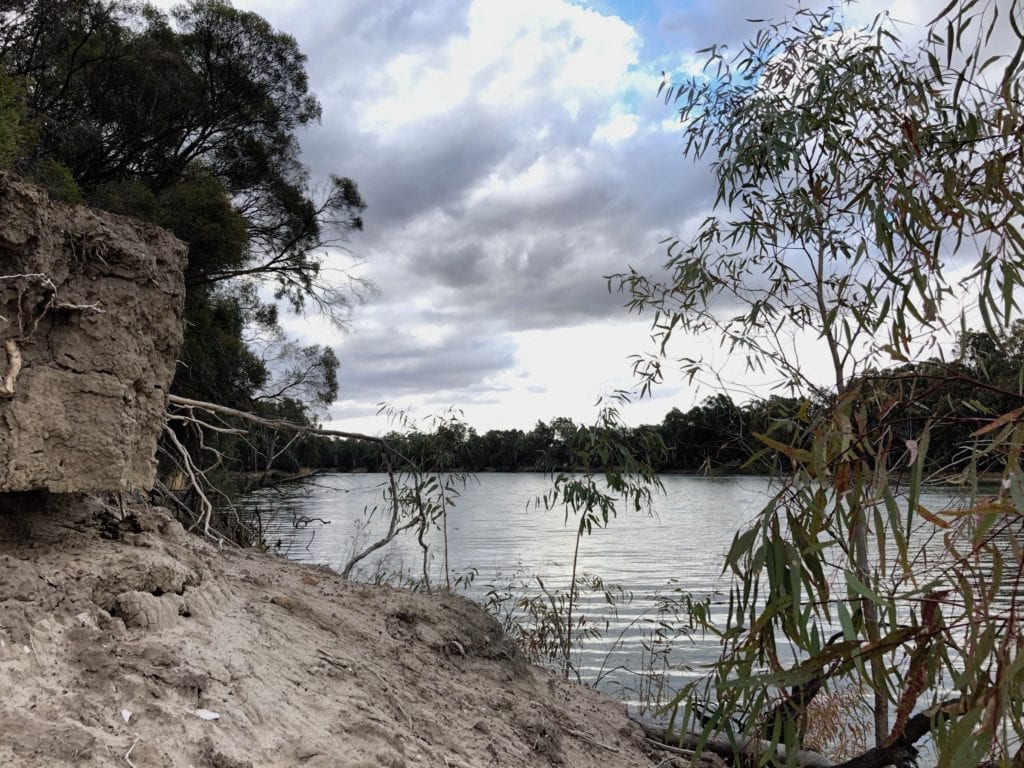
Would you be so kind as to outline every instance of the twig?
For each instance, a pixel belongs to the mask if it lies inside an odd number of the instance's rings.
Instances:
[[[342,579],[348,579],[355,566],[373,552],[387,545],[400,533],[415,526],[419,522],[416,517],[400,526],[399,522],[401,515],[401,501],[395,475],[388,461],[387,464],[387,472],[391,498],[391,514],[389,528],[382,538],[365,548],[360,552],[352,556],[341,573]]]
[[[689,758],[693,758],[696,753],[692,750],[677,747],[646,737],[645,738],[646,743],[659,750]]]
[[[132,744],[124,756],[124,759],[131,768],[137,768],[130,758],[130,755],[139,741],[141,737],[136,736]]]
[[[580,731],[573,729],[563,729],[564,732],[592,746],[616,753],[621,751],[616,747],[602,743],[590,737],[586,734]]]
[[[705,766],[708,768],[727,768],[727,764],[723,758],[716,754],[711,752],[702,753],[699,759],[696,759],[696,753],[692,750],[676,747],[649,738],[645,738],[646,743],[659,750],[682,757],[690,761],[693,766]],[[675,758],[669,758],[662,761],[658,765],[664,764]]]
[[[443,759],[446,767],[453,768],[477,768],[471,764],[462,761],[458,759],[445,756]]]
[[[316,652],[320,658],[335,667],[345,671],[351,671],[349,666],[338,659],[323,649],[317,648]]]

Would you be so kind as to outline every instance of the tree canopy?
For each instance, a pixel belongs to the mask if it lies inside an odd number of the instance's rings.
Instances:
[[[371,286],[345,275],[326,277],[321,269],[323,254],[362,226],[363,201],[353,180],[333,175],[322,189],[314,189],[299,156],[298,131],[319,119],[322,107],[309,89],[304,56],[293,37],[276,30],[262,17],[218,0],[192,0],[167,13],[135,0],[16,0],[3,4],[0,36],[0,163],[46,186],[52,195],[152,221],[169,229],[188,244],[185,348],[174,386],[175,393],[250,408],[287,396],[312,404],[330,401],[336,393],[337,359],[328,347],[302,347],[283,339],[269,294],[299,310],[309,301],[343,326],[354,301]]]

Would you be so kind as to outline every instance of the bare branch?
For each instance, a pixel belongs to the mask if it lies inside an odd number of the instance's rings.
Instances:
[[[386,441],[382,438],[359,433],[327,429],[294,423],[277,419],[266,419],[247,412],[221,405],[174,395],[168,395],[168,402],[172,404],[191,408],[195,408],[213,413],[218,413],[242,419],[265,427],[298,433],[340,437],[366,441],[386,445]]]

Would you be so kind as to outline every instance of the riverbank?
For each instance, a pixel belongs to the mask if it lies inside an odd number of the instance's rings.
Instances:
[[[492,618],[466,599],[346,583],[334,573],[263,554],[217,546],[185,532],[167,511],[141,503],[79,495],[8,494],[0,514],[0,562],[5,584],[0,607],[0,764],[7,766],[201,766],[221,768],[252,766],[358,767],[383,766],[601,766],[631,768],[659,763],[623,706],[587,688],[571,685],[549,672],[527,666]]]

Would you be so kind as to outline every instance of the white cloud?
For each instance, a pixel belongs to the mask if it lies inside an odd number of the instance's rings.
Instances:
[[[635,114],[620,114],[615,115],[596,129],[593,135],[594,139],[611,144],[615,144],[630,138],[636,133],[639,125],[639,119]]]
[[[274,25],[295,35],[308,56],[311,85],[324,103],[324,125],[303,135],[304,156],[316,179],[333,172],[354,177],[367,201],[366,230],[353,238],[352,249],[368,261],[359,273],[378,282],[383,296],[358,312],[353,333],[342,338],[324,325],[287,324],[312,341],[335,344],[342,362],[341,401],[331,408],[337,427],[373,431],[387,427],[373,417],[379,400],[413,406],[423,414],[454,403],[477,428],[521,425],[562,415],[590,421],[596,396],[630,382],[629,354],[649,349],[648,318],[629,318],[621,308],[623,297],[608,294],[603,275],[633,266],[650,271],[663,261],[665,236],[690,232],[710,206],[715,184],[706,169],[680,159],[678,114],[655,96],[661,68],[693,72],[704,59],[690,53],[710,42],[733,41],[751,31],[747,0],[695,0],[682,12],[647,28],[568,0],[347,0],[342,4],[311,0],[236,0],[236,5],[265,13]],[[677,384],[660,390],[664,397],[630,409],[632,421],[658,421],[671,406],[687,407],[699,395]],[[788,0],[765,0],[783,13]],[[690,351],[694,342],[682,339],[679,354]]]
[[[474,0],[468,9],[468,29],[424,50],[399,53],[371,78],[379,98],[365,105],[359,117],[364,128],[387,132],[453,110],[468,101],[504,111],[514,111],[539,102],[559,107],[575,118],[586,100],[613,97],[630,67],[637,61],[638,40],[633,30],[622,21],[569,3],[546,0],[521,0],[513,4],[500,0]]]

